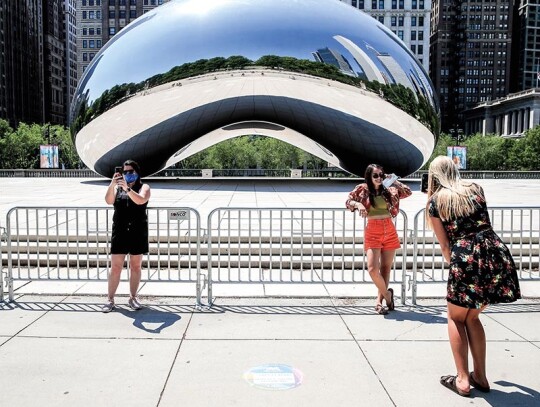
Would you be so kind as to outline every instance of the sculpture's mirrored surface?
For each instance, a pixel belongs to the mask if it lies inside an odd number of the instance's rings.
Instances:
[[[115,166],[129,158],[139,162],[145,175],[152,174],[201,150],[229,138],[249,134],[267,135],[291,143],[348,171],[361,176],[368,163],[381,163],[386,170],[404,176],[418,169],[429,157],[434,147],[439,125],[438,105],[428,76],[410,52],[388,29],[369,16],[337,0],[274,0],[265,2],[245,0],[176,0],[154,9],[126,27],[101,50],[83,76],[76,94],[71,117],[75,145],[84,162],[100,174],[111,176]]]

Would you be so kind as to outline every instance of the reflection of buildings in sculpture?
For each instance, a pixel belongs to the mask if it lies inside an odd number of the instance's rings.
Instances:
[[[350,40],[340,35],[333,36],[333,38],[346,48],[354,58],[357,63],[360,67],[364,73],[368,81],[376,81],[384,84],[386,81],[379,69],[371,59],[368,54],[364,52],[361,48]]]
[[[326,47],[317,50],[317,51],[312,53],[314,59],[318,62],[324,63],[336,66],[340,71],[346,75],[353,76],[357,76],[353,70],[351,66],[345,57],[335,50]]]
[[[401,84],[414,91],[411,83],[409,78],[403,69],[391,55],[387,53],[378,53],[377,57],[382,64],[387,70],[391,78],[391,83],[396,84]]]
[[[421,116],[411,114],[408,99],[399,92],[386,98],[360,90],[352,76],[339,75],[332,65],[304,61],[319,50],[318,58],[370,79],[365,89],[377,90],[376,82],[387,85],[395,80],[377,57],[377,51],[368,44],[391,54],[406,72],[418,63],[410,52],[402,48],[393,34],[379,35],[379,24],[367,16],[333,0],[311,0],[259,2],[209,0],[205,2],[189,1],[170,2],[151,11],[114,35],[88,67],[79,85],[72,114],[73,140],[82,160],[99,174],[111,176],[115,166],[128,156],[142,164],[145,177],[224,140],[248,134],[255,134],[278,138],[350,172],[361,173],[370,162],[379,162],[389,171],[407,175],[420,168],[432,153],[436,138],[438,112],[422,104]],[[320,25],[320,15],[329,15],[326,24]],[[124,70],[127,60],[131,69]],[[281,18],[285,11],[290,18]],[[290,35],[297,32],[311,35]]]

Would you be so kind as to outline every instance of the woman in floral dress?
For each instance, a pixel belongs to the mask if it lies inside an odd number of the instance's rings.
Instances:
[[[478,184],[462,181],[457,167],[450,158],[441,156],[434,159],[429,168],[428,183],[427,223],[434,231],[439,243],[445,260],[449,265],[449,274],[447,288],[448,333],[458,375],[441,376],[440,383],[460,395],[465,397],[470,395],[470,385],[483,392],[491,391],[486,374],[486,339],[484,330],[479,318],[481,312],[490,304],[514,302],[521,297],[516,268],[510,252],[492,228],[490,221],[483,190]],[[468,364],[468,352],[470,348],[473,359],[473,371],[469,373]]]

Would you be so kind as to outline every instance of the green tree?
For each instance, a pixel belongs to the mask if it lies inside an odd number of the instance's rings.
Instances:
[[[26,169],[39,168],[39,146],[44,143],[44,140],[41,126],[36,124],[30,125],[21,123],[16,130],[12,132],[0,140],[0,151],[1,157],[0,161],[2,164],[3,168],[16,169]]]
[[[505,139],[499,136],[493,135],[488,135],[484,136],[480,134],[476,134],[467,138],[464,144],[467,148],[467,169],[472,170],[506,170],[506,152],[504,148]]]

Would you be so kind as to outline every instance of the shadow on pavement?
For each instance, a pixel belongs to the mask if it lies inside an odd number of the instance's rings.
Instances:
[[[125,316],[133,319],[133,326],[149,333],[153,333],[157,334],[169,327],[181,319],[181,316],[173,312],[160,310],[159,307],[145,307],[140,310],[136,311],[119,307],[117,307],[115,311]],[[145,324],[149,324],[152,326],[159,325],[154,328],[147,327]]]
[[[506,387],[510,390],[514,388],[512,392],[503,392],[492,388],[489,393],[481,393],[475,390],[475,396],[485,399],[486,402],[495,407],[507,407],[511,406],[528,407],[535,407],[540,405],[540,393],[536,390],[515,383],[504,381],[505,380],[493,382],[501,386]]]

